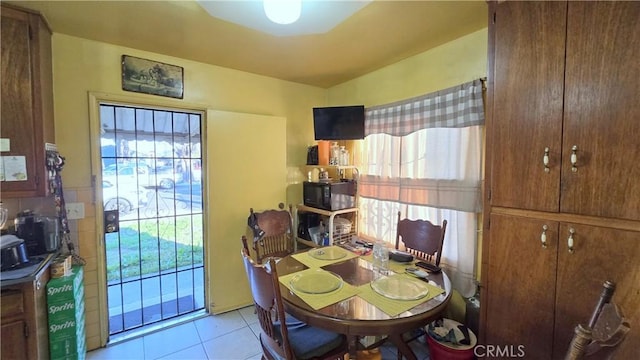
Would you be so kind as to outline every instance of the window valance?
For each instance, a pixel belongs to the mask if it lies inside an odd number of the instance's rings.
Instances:
[[[365,120],[365,135],[378,134],[382,133],[394,136],[404,136],[421,129],[432,128],[457,128],[485,124],[482,93],[482,83],[481,79],[476,80],[432,93],[388,104],[371,107],[366,109]]]

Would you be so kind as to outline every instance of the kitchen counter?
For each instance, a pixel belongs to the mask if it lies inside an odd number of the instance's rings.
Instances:
[[[52,253],[29,258],[35,263],[22,269],[13,270],[0,272],[0,320],[2,324],[0,350],[3,359],[23,359],[36,360],[49,358],[48,317],[46,286],[50,278],[49,269],[53,261],[59,253]]]
[[[4,287],[28,282],[32,282],[39,276],[42,271],[48,271],[49,264],[59,255],[59,251],[54,253],[39,255],[44,259],[31,265],[20,269],[0,272],[0,288],[4,288]],[[30,260],[34,258],[33,256]]]

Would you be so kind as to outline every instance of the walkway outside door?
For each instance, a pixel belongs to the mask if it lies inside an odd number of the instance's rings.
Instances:
[[[205,308],[202,176],[201,172],[202,156],[201,114],[182,111],[159,110],[112,104],[100,104],[103,206],[105,215],[105,243],[107,274],[107,295],[109,318],[109,334],[113,335]]]

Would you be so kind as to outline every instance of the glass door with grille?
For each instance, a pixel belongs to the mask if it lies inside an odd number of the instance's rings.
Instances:
[[[200,113],[180,111],[161,110],[113,104],[100,104],[102,189],[105,223],[104,233],[109,321],[109,334],[114,335],[200,310],[205,308],[205,290],[202,177],[202,117]]]

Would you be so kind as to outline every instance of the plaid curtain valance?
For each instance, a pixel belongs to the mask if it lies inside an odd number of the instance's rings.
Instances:
[[[384,105],[367,108],[365,114],[365,135],[383,133],[394,136],[404,136],[416,131],[427,128],[456,128],[480,125],[484,125],[484,114],[482,92],[482,82],[479,78],[470,82],[421,96]]]

